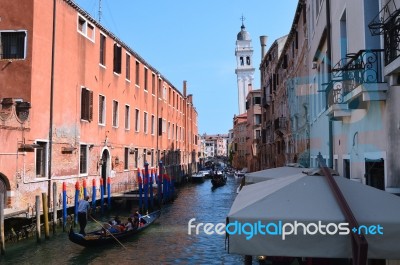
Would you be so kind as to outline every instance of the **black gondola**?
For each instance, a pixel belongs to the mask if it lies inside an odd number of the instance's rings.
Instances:
[[[219,187],[225,185],[227,180],[226,176],[224,175],[226,174],[214,174],[212,177],[211,181],[213,188]]]
[[[148,227],[160,216],[161,212],[159,210],[143,216],[141,217],[147,222],[139,227],[133,230],[120,232],[121,233],[113,233],[111,236],[110,233],[105,233],[105,230],[103,228],[95,231],[89,232],[84,236],[81,234],[73,232],[72,226],[69,232],[69,237],[70,241],[85,247],[101,246],[106,244],[113,243],[118,243],[117,240],[121,240],[129,238],[138,233],[139,233]]]

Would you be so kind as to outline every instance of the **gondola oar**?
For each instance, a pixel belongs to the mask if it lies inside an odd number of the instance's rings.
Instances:
[[[112,236],[126,251],[128,249],[110,232],[98,221],[92,216],[90,214],[90,217],[104,229],[105,229],[105,232]]]

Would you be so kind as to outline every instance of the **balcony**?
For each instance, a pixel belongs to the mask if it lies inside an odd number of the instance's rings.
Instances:
[[[385,66],[389,66],[386,75],[390,74],[392,72],[396,71],[400,62],[395,63],[395,66],[390,66],[390,64],[396,60],[400,55],[399,44],[400,46],[400,30],[399,26],[400,10],[397,6],[395,0],[389,0],[385,5],[375,17],[368,25],[372,36],[384,34]]]
[[[265,109],[266,107],[271,105],[272,101],[272,97],[271,95],[267,95],[262,99],[262,103],[264,104],[262,104]]]
[[[274,120],[274,124],[275,132],[281,136],[285,134],[287,129],[287,121],[286,117],[280,117]]]
[[[336,119],[350,115],[350,110],[355,109],[366,108],[365,102],[372,101],[386,100],[387,85],[384,81],[383,74],[383,66],[382,55],[385,50],[361,50],[357,53],[353,54],[348,54],[347,57],[339,61],[332,70],[332,80],[327,84],[328,98],[328,115]]]

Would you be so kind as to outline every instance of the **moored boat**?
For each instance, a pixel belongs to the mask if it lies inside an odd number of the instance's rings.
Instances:
[[[202,172],[198,172],[198,173],[192,175],[191,177],[191,181],[194,182],[200,183],[204,182],[204,178],[205,178],[204,174]]]
[[[156,220],[157,220],[161,213],[159,210],[146,215],[144,215],[141,217],[146,223],[132,230],[109,234],[111,233],[107,231],[103,228],[90,232],[86,233],[86,235],[79,234],[74,232],[72,226],[71,227],[69,233],[69,238],[72,242],[85,247],[91,247],[104,245],[112,243],[118,243],[119,240],[123,240],[131,237],[134,235],[139,233],[148,227]]]

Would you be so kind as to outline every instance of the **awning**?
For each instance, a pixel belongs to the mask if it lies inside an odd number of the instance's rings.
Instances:
[[[301,173],[304,169],[305,168],[293,167],[289,167],[288,166],[284,167],[272,168],[260,171],[245,174],[245,182],[246,186],[248,184],[257,183],[262,181],[274,179],[278,178],[292,175]]]
[[[255,224],[270,225],[270,232],[273,232],[274,225],[297,224],[301,223],[313,229],[314,224],[329,225],[331,233],[346,220],[324,176],[311,176],[300,173],[291,176],[278,178],[243,187],[233,203],[227,218],[228,224],[244,224]],[[368,258],[387,259],[400,259],[400,197],[388,193],[339,176],[333,177],[337,183],[359,224],[358,230],[367,229],[369,233],[363,233],[368,242]],[[331,235],[318,233],[311,235],[311,233],[303,234],[300,225],[297,235],[291,234],[282,239],[282,229],[277,235],[263,234],[254,229],[252,237],[248,238],[250,225],[245,228],[247,234],[229,234],[228,252],[246,255],[255,255],[301,257],[339,258],[352,258],[351,234],[338,235],[339,230]],[[382,234],[377,233],[379,227],[382,227]],[[353,228],[349,227],[351,233]]]

